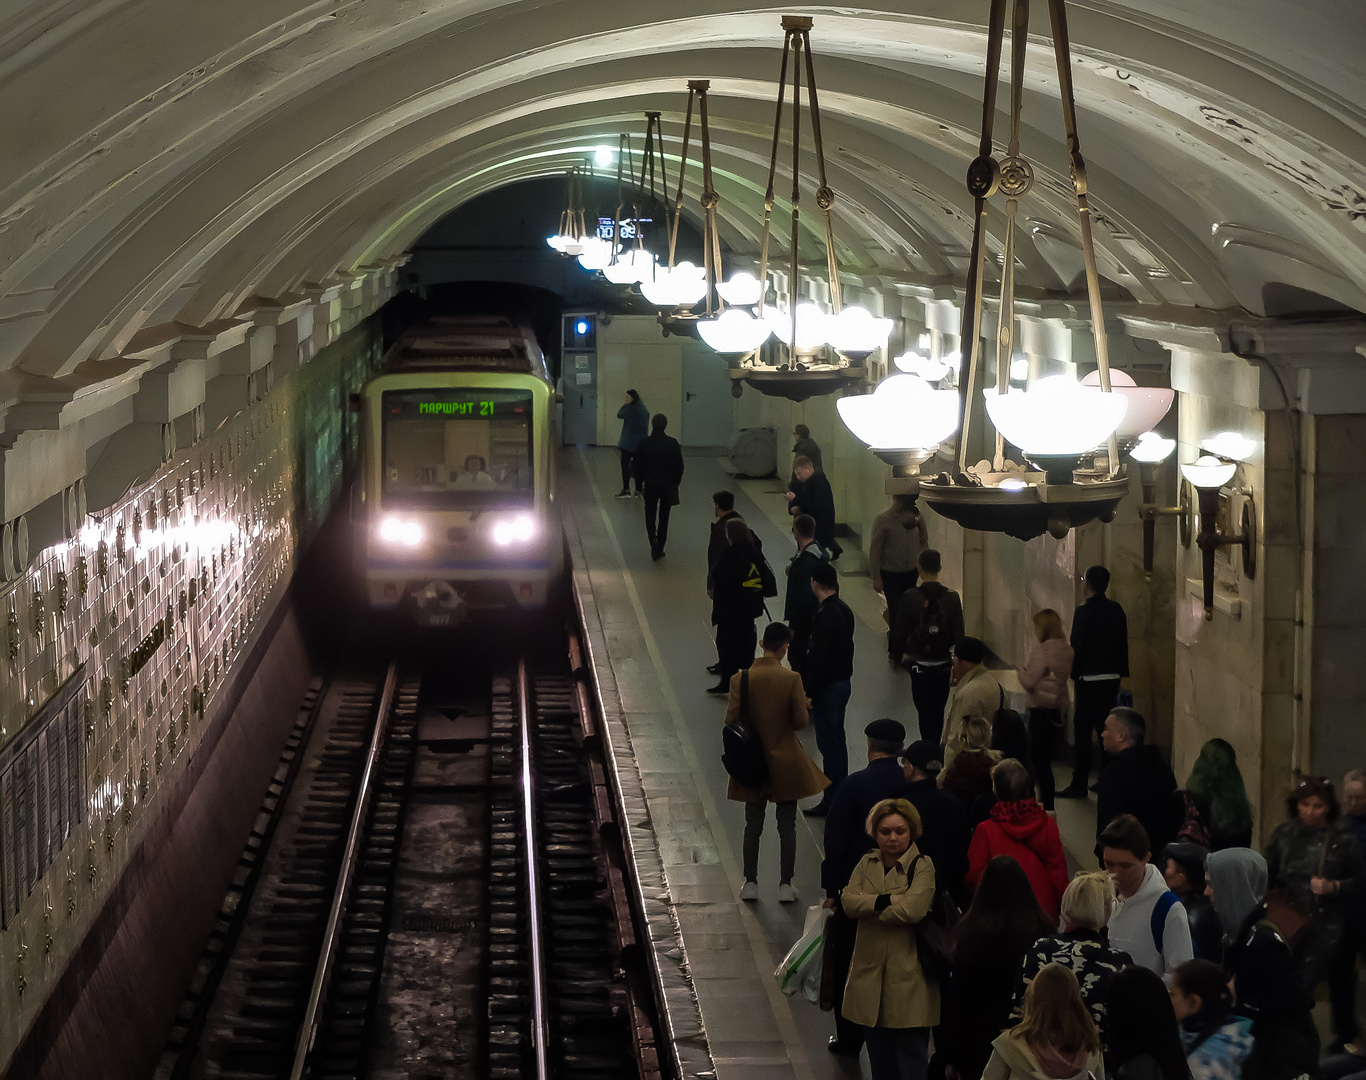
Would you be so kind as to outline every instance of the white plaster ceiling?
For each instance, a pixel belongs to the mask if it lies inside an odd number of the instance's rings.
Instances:
[[[559,171],[624,130],[640,136],[644,109],[662,109],[670,152],[677,154],[687,78],[711,78],[712,134],[726,240],[741,251],[757,243],[785,12],[811,14],[830,180],[838,194],[836,233],[846,270],[916,281],[962,280],[972,215],[962,175],[977,146],[987,0],[905,0],[882,7],[751,4],[740,10],[717,0],[635,3],[468,0],[232,0],[0,0],[0,368],[88,383],[141,332],[171,320],[197,325],[230,316],[254,296],[282,296],[399,254],[441,216],[482,191]],[[1261,309],[1263,285],[1280,281],[1366,310],[1366,5],[1330,0],[1087,0],[1069,5],[1076,86],[1103,272],[1144,302]],[[1036,0],[1022,144],[1040,179],[1022,208],[1021,279],[1044,289],[1075,287],[1075,229],[1045,5]]]

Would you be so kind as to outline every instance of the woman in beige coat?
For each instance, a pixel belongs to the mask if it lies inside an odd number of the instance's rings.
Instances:
[[[863,1026],[873,1080],[924,1080],[927,1071],[929,1031],[940,1018],[940,987],[925,975],[918,958],[915,925],[928,914],[935,892],[935,873],[931,860],[920,853],[915,844],[922,831],[919,813],[906,799],[884,799],[874,806],[867,819],[867,831],[878,847],[859,862],[840,898],[845,915],[857,921],[857,935],[842,1007],[845,1019]]]
[[[768,780],[759,790],[742,787],[733,777],[728,780],[728,800],[746,803],[746,823],[743,842],[744,884],[740,893],[741,900],[758,900],[757,874],[759,847],[768,802],[775,802],[780,848],[779,902],[789,903],[799,899],[791,880],[795,869],[797,800],[821,793],[831,783],[798,741],[796,733],[809,725],[809,712],[801,675],[782,666],[793,634],[783,623],[772,623],[765,629],[762,641],[763,657],[754,660],[748,671],[735,674],[731,679],[726,724],[734,724],[741,716],[741,681],[747,681],[747,712],[763,743],[768,767]]]

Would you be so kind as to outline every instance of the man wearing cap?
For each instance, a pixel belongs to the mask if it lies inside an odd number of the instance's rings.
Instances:
[[[851,609],[839,598],[837,570],[827,562],[817,564],[811,571],[811,588],[819,604],[811,622],[808,651],[801,672],[807,695],[811,702],[811,713],[823,770],[831,783],[818,805],[803,810],[807,816],[823,816],[828,812],[832,790],[844,780],[848,772],[848,753],[844,725],[846,707],[850,697],[853,667],[855,622]]]
[[[964,880],[968,870],[968,854],[972,831],[966,810],[959,799],[939,787],[937,778],[942,769],[943,748],[936,742],[919,740],[910,744],[902,754],[904,788],[900,796],[911,802],[921,815],[923,834],[917,842],[918,848],[930,858],[935,868],[937,884],[948,889],[960,907],[965,907]]]
[[[864,1042],[864,1028],[845,1019],[840,1011],[858,924],[843,914],[838,899],[863,855],[875,845],[866,832],[866,819],[873,806],[884,799],[898,797],[906,783],[897,756],[905,741],[904,725],[886,717],[866,725],[868,766],[848,775],[831,799],[824,832],[824,858],[821,865],[821,879],[826,898],[823,905],[835,911],[827,927],[832,942],[833,994],[836,1035],[829,1040],[830,1052],[857,1058]]]
[[[951,687],[945,709],[945,723],[940,742],[945,749],[944,766],[948,767],[957,751],[963,722],[968,716],[981,716],[990,723],[997,711],[1007,705],[1004,689],[994,676],[984,667],[985,645],[980,639],[966,635],[954,645],[952,652]]]

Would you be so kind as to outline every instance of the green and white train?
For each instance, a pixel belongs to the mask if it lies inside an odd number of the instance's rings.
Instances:
[[[562,523],[557,505],[553,448],[557,446],[557,397],[543,355],[531,331],[502,318],[434,318],[409,329],[388,351],[383,368],[359,390],[363,436],[357,554],[363,558],[367,597],[372,611],[397,611],[423,626],[455,626],[482,612],[543,609],[565,571]]]

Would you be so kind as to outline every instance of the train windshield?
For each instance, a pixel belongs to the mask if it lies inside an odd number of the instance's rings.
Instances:
[[[531,505],[534,496],[532,457],[532,392],[525,390],[461,388],[435,388],[384,392],[382,396],[383,430],[383,503],[397,508],[466,509],[511,505]]]

